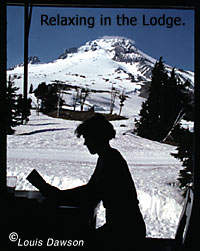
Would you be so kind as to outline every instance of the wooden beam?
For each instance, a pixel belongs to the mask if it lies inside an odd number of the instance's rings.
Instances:
[[[195,115],[194,134],[195,132],[194,149],[194,157],[195,155],[194,164],[194,187],[195,193],[198,197],[197,199],[200,204],[200,155],[199,150],[200,130],[200,29],[200,5],[195,11],[195,89]]]
[[[128,7],[141,8],[192,8],[197,4],[197,0],[161,0],[163,1],[157,0],[135,0],[131,2],[130,0],[126,0],[122,1],[120,0],[116,1],[96,0],[60,0],[55,1],[49,0],[8,0],[7,3],[9,5],[25,5],[25,3],[30,2],[28,3],[33,3],[34,6],[52,6],[57,7],[62,6],[71,7],[69,6],[76,7],[106,7],[115,8],[124,7],[130,8]]]
[[[7,139],[6,135],[7,125],[7,121],[6,100],[6,93],[7,77],[6,73],[7,65],[7,48],[6,44],[7,40],[7,30],[6,32],[7,27],[6,22],[7,24],[7,21],[6,0],[1,0],[0,3],[0,56],[0,74],[1,78],[0,87],[0,112],[1,116],[0,125],[0,192],[5,192],[6,190],[6,185],[7,155],[6,147],[7,145]]]
[[[27,97],[27,92],[28,76],[28,4],[29,3],[25,4],[24,9],[24,83],[23,96],[26,101]]]
[[[195,111],[194,134],[194,146],[193,144],[194,150],[194,164],[193,168],[194,178],[193,185],[194,195],[194,199],[191,218],[184,246],[184,250],[195,250],[197,246],[199,243],[199,234],[197,230],[198,227],[199,229],[200,217],[200,155],[199,151],[200,129],[200,60],[199,62],[200,54],[200,29],[199,31],[200,23],[200,8],[196,8],[195,11],[195,82],[194,89]]]
[[[25,101],[27,100],[28,90],[28,59],[29,51],[28,53],[29,47],[29,36],[31,20],[32,12],[32,5],[30,5],[30,13],[29,10],[29,5],[27,2],[24,6],[24,81],[23,92],[23,96]],[[23,113],[23,118],[27,117],[24,114]]]

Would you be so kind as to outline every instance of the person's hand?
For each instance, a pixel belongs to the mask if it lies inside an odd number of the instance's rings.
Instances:
[[[46,182],[38,172],[34,169],[27,177],[26,179],[34,186],[40,190],[40,191],[45,197],[53,199],[56,199],[57,196],[59,191],[60,191],[59,189],[47,183]]]
[[[60,190],[58,188],[51,185],[47,183],[44,183],[46,184],[42,186],[40,190],[40,191],[46,198],[50,199],[55,200],[59,199],[59,194]]]

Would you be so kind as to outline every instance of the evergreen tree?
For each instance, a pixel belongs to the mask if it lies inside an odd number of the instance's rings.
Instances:
[[[47,113],[57,110],[58,100],[59,96],[58,98],[58,90],[57,86],[52,85],[48,85],[47,93],[46,94],[44,99],[43,100],[42,107],[42,111],[45,113]]]
[[[32,94],[33,92],[33,85],[31,84],[30,86],[29,93]]]
[[[176,76],[174,68],[169,77],[165,69],[164,64],[161,57],[159,61],[155,65],[152,71],[152,78],[148,96],[147,101],[143,102],[141,110],[139,114],[141,119],[136,120],[135,128],[134,132],[143,137],[150,139],[159,141],[163,141],[167,140],[169,136],[175,138],[174,133],[175,127],[179,128],[179,123],[181,119],[188,111],[191,106],[191,98],[186,89],[186,85],[181,84],[178,78]]]
[[[113,111],[115,104],[115,100],[118,94],[118,91],[113,85],[112,83],[111,93],[110,108],[110,114],[114,113],[113,112]]]
[[[175,154],[171,154],[176,158],[177,158],[182,162],[183,168],[180,172],[179,174],[179,178],[178,179],[180,183],[180,187],[182,188],[184,192],[183,195],[185,196],[187,189],[192,187],[193,181],[193,133],[186,129],[182,128],[177,132],[176,136],[179,143],[179,145],[177,149],[179,151]]]
[[[119,96],[120,104],[119,103],[120,108],[119,113],[119,117],[121,115],[122,109],[124,105],[125,100],[126,102],[127,96],[125,94],[125,90],[124,88],[122,92]]]
[[[163,135],[161,140],[164,141],[168,139],[168,137],[173,135],[172,133],[175,127],[179,127],[179,123],[181,119],[185,113],[184,105],[182,102],[182,91],[180,87],[178,79],[175,74],[175,70],[173,68],[171,74],[168,78],[163,89],[163,98],[162,96],[163,101],[161,105],[161,127],[163,131]]]
[[[6,96],[7,114],[7,134],[13,134],[14,132],[13,128],[11,127],[14,127],[19,124],[19,119],[17,109],[17,97],[18,99],[17,91],[20,89],[14,85],[14,81],[10,78],[12,77],[10,75],[9,78],[7,85]]]
[[[86,101],[86,100],[89,96],[90,90],[87,88],[81,88],[80,94],[79,98],[81,107],[81,111],[83,111],[84,105]]]
[[[163,136],[164,135],[161,127],[163,116],[162,112],[162,108],[164,92],[164,86],[165,86],[168,79],[168,76],[166,70],[165,72],[164,64],[161,57],[159,61],[155,65],[152,71],[152,77],[151,84],[149,90],[149,95],[146,101],[142,103],[142,108],[139,114],[140,116],[140,120],[136,120],[135,128],[135,132],[140,136],[150,139],[157,140],[161,140]]]
[[[23,98],[21,94],[18,96],[17,103],[17,113],[19,117],[19,119],[21,122],[21,124],[26,124],[29,120],[29,118],[28,118],[31,114],[31,112],[30,112],[32,100],[30,98],[26,100]]]
[[[16,105],[17,109],[17,113],[21,121],[20,122],[22,125],[23,123],[23,116],[24,104],[24,100],[22,95],[21,93],[18,97],[17,102],[17,107]]]
[[[80,96],[80,88],[79,87],[75,87],[75,93],[73,95],[73,104],[74,112],[76,109],[76,105],[77,107],[78,100]]]
[[[57,110],[58,102],[61,108],[64,102],[59,96],[59,85],[55,84],[51,84],[47,85],[45,84],[47,83],[43,82],[37,86],[39,87],[34,91],[36,98],[41,100],[41,106],[40,110],[45,113],[48,113]],[[59,103],[58,101],[59,99]]]
[[[48,88],[46,82],[41,82],[43,83],[40,83],[36,89],[35,88],[34,93],[37,99],[42,101],[42,103],[46,96],[47,91],[48,93]],[[42,108],[42,104],[41,105]]]

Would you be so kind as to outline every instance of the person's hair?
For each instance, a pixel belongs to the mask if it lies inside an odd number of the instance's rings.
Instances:
[[[88,119],[81,124],[76,128],[75,133],[77,136],[78,137],[82,136],[86,138],[91,138],[98,139],[104,141],[104,140],[108,140],[108,141],[115,137],[116,132],[113,127],[113,126],[104,116],[100,114],[97,114],[92,117]]]

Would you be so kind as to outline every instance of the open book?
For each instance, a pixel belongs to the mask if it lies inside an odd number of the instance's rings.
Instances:
[[[43,190],[47,183],[46,182],[38,172],[38,171],[34,169],[27,177],[26,179],[34,186],[40,190]]]

